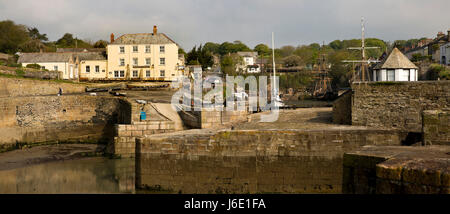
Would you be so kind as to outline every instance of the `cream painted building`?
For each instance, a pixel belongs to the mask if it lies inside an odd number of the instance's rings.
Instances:
[[[86,52],[88,53],[83,53],[77,54],[76,61],[76,65],[78,65],[79,71],[80,80],[104,80],[108,79],[107,66],[107,60],[105,54],[101,52]]]
[[[18,63],[21,63],[24,68],[29,64],[39,64],[42,69],[53,71],[60,71],[62,79],[74,79],[78,78],[78,73],[75,69],[75,64],[72,53],[21,53],[18,60]]]
[[[184,57],[178,54],[179,47],[176,43],[163,33],[157,33],[157,29],[155,25],[152,33],[126,34],[121,36],[115,40],[113,34],[111,34],[111,42],[107,47],[105,52],[98,48],[92,51],[85,49],[59,49],[60,52],[32,53],[22,53],[18,61],[23,66],[30,64],[38,64],[48,70],[60,71],[62,79],[87,81],[94,80],[146,80],[171,81],[184,73]]]
[[[25,67],[29,64],[39,64],[42,69],[53,71],[61,71],[61,79],[72,80],[93,80],[97,79],[100,80],[107,79],[107,61],[103,52],[82,52],[76,53],[68,52],[60,53],[48,52],[46,53],[23,53],[19,56],[18,63],[21,63]]]
[[[155,25],[153,33],[127,34],[123,35],[116,39],[112,33],[111,38],[111,42],[107,47],[108,58],[107,63],[107,75],[109,79],[138,80],[152,80],[171,81],[183,73],[182,69],[184,65],[183,61],[179,58],[178,51],[179,47],[176,43],[163,33],[157,33],[157,29]]]

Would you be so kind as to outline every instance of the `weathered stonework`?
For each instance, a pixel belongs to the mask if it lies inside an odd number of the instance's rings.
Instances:
[[[450,145],[450,109],[445,109],[443,110],[429,110],[423,112],[423,145]]]
[[[36,80],[24,79],[19,79],[0,77],[0,97],[19,97],[28,96],[51,95],[57,95],[60,87],[63,90],[63,94],[84,93],[86,89],[85,85],[81,84],[73,83],[64,83],[53,81]]]
[[[4,149],[13,146],[17,143],[38,143],[54,141],[73,142],[107,142],[112,135],[113,131],[113,125],[119,123],[125,113],[121,111],[122,106],[126,105],[126,101],[116,98],[100,97],[81,95],[64,95],[62,96],[36,96],[14,97],[8,97],[0,99],[0,144]]]
[[[450,194],[450,146],[401,147],[389,146],[377,147],[379,146],[368,146],[358,151],[344,154],[344,162],[343,193],[374,194]]]
[[[343,94],[337,99],[333,102],[333,123],[338,124],[342,124],[351,125],[352,121],[351,115],[352,97],[352,92],[353,91],[349,90]]]
[[[353,93],[353,99],[351,108],[352,120],[352,125],[358,125],[376,127],[395,128],[409,132],[422,132],[422,112],[425,110],[432,110],[450,108],[450,81],[425,81],[423,82],[388,82],[366,83],[353,83],[352,87]]]
[[[381,130],[360,128],[348,129],[335,129],[331,128],[323,130],[225,130],[221,131],[201,130],[191,130],[167,134],[157,134],[137,139],[136,150],[137,187],[153,187],[158,186],[163,189],[169,189],[173,192],[192,193],[256,193],[267,192],[294,193],[314,193],[325,192],[340,193],[342,184],[342,153],[356,149],[364,145],[401,145],[403,134],[394,130]]]
[[[172,132],[175,130],[173,121],[147,121],[145,122],[133,122],[133,124],[116,124],[114,129],[115,136],[113,141],[109,143],[107,150],[108,153],[118,155],[122,157],[135,157],[136,140],[137,138],[155,134]]]

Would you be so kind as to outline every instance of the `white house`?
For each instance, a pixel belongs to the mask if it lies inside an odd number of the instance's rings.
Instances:
[[[258,54],[257,52],[237,52],[238,55],[242,57],[243,57],[243,64],[237,67],[238,71],[240,69],[244,70],[248,73],[257,73],[261,72],[260,66],[255,63],[257,58]]]
[[[373,74],[373,81],[418,81],[418,67],[413,63],[404,55],[396,48],[395,48],[384,62],[381,63],[374,67]]]
[[[448,42],[440,46],[440,64],[446,65],[450,65],[450,42]]]

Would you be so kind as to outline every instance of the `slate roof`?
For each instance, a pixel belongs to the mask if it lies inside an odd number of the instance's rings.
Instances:
[[[237,52],[238,55],[244,57],[254,57],[258,56],[258,53],[256,52]]]
[[[73,55],[73,53],[61,53],[51,52],[47,52],[45,53],[23,53],[19,56],[18,63],[29,63],[48,62],[68,62]]]
[[[396,48],[394,48],[390,55],[388,57],[384,62],[378,64],[374,69],[401,69],[399,68],[408,69],[418,69],[418,67],[408,59],[405,55],[401,53],[401,51]]]
[[[153,33],[139,33],[135,34],[125,34],[119,37],[110,44],[176,44],[175,42],[163,33],[151,34]]]
[[[106,58],[103,54],[102,52],[82,52],[78,53],[58,52],[45,52],[43,53],[23,53],[19,56],[18,63],[32,63],[59,62],[68,62],[71,60],[69,59],[75,60],[78,55],[80,61],[83,60],[106,60]]]
[[[57,51],[55,52],[101,52],[106,51],[106,48],[57,48]]]

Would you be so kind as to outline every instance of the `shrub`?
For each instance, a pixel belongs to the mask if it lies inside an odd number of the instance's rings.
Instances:
[[[450,70],[443,70],[439,73],[440,79],[446,80],[450,80]]]
[[[25,73],[22,69],[16,69],[15,71],[17,76],[19,76],[23,77]]]
[[[21,67],[23,66],[19,63],[12,62],[8,62],[6,66],[11,67]]]
[[[29,64],[25,66],[28,68],[39,69],[42,67],[38,64]]]

